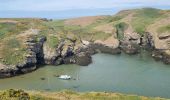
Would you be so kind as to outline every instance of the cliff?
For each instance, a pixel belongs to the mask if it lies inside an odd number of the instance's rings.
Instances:
[[[48,64],[54,65],[67,64],[76,64],[84,66],[88,65],[92,62],[91,55],[100,52],[112,54],[119,54],[122,52],[129,54],[134,54],[138,53],[143,49],[149,50],[152,52],[152,56],[157,60],[161,60],[167,64],[170,64],[170,27],[170,11],[150,8],[139,9],[127,10],[121,11],[115,15],[111,16],[97,16],[77,18],[71,19],[59,20],[37,19],[39,18],[10,19],[6,18],[0,19],[0,78],[9,77],[25,73],[32,71],[36,69],[41,65]]]

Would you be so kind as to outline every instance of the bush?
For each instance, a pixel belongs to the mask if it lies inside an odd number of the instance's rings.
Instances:
[[[29,100],[30,98],[29,94],[23,91],[24,90],[18,90],[10,89],[8,90],[7,90],[1,93],[0,98],[2,100]]]
[[[121,40],[124,38],[124,32],[128,27],[128,25],[124,22],[120,22],[122,23],[119,23],[115,25],[116,29],[117,37],[120,41]]]

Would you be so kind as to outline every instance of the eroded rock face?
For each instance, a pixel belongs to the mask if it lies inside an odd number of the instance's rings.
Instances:
[[[170,38],[170,33],[166,32],[168,33],[163,33],[158,36],[159,39],[166,39]]]
[[[37,65],[42,64],[44,64],[44,60],[42,59],[44,59],[43,48],[42,50],[44,42],[46,41],[46,37],[40,37],[38,41],[34,41],[36,40],[32,38],[25,41],[26,47],[27,45],[27,50],[28,54],[25,56],[25,60],[22,62],[16,65],[2,65],[1,63],[0,67],[1,65],[0,76],[1,78],[14,76],[16,75],[30,72],[36,69],[37,67]]]
[[[135,54],[140,52],[140,45],[139,45],[141,41],[140,42],[140,38],[139,34],[135,33],[131,34],[125,34],[124,39],[120,41],[120,46],[123,51],[128,54]]]
[[[153,48],[152,53],[152,57],[156,59],[154,60],[160,60],[164,62],[166,64],[170,64],[170,43],[169,45],[170,41],[169,43],[170,39],[170,33],[164,33],[160,34],[160,32],[159,35],[154,35],[157,34],[159,33],[155,33],[156,34],[152,34],[151,37],[152,37],[151,40],[152,44],[151,42]]]
[[[152,51],[152,57],[156,58],[154,59],[156,60],[160,60],[164,62],[166,64],[170,64],[170,55],[168,54],[167,53],[165,50],[156,50]]]
[[[35,39],[31,39],[33,38],[27,40],[26,42],[27,46],[27,50],[28,54],[27,53],[25,61],[20,63],[21,64],[16,65],[17,69],[18,67],[20,71],[24,73],[27,72],[31,72],[29,71],[34,70],[36,69],[36,65],[40,64],[44,64],[44,59],[43,48],[42,50],[44,42],[46,41],[46,37],[41,37],[37,40],[39,41],[35,41]]]
[[[76,53],[75,59],[75,63],[82,66],[86,66],[90,64],[92,61],[91,55],[85,52],[81,52],[77,54]]]
[[[54,62],[59,55],[59,54],[56,49],[53,49],[49,47],[45,42],[43,48],[44,60],[45,64],[54,64]]]
[[[65,64],[74,63],[72,55],[73,57],[74,55],[74,46],[75,46],[74,42],[69,41],[68,43],[68,40],[63,40],[65,41],[61,41],[57,47],[52,49],[53,48],[51,48],[46,45],[44,45],[44,53],[45,57],[44,55],[45,63],[47,64],[56,65]]]
[[[120,46],[123,51],[128,54],[136,54],[140,52],[140,48],[139,45],[132,42],[127,41],[129,42],[122,41],[124,42],[121,42],[121,46]]]
[[[17,73],[18,70],[19,69],[14,66],[7,66],[0,63],[0,78],[10,77],[13,76]]]
[[[46,42],[46,37],[39,37],[39,39],[30,38],[26,40],[25,44],[27,45],[27,49],[28,53],[26,56],[25,61],[19,64],[11,66],[7,66],[2,64],[0,64],[0,78],[15,76],[16,75],[30,72],[37,69],[37,65],[48,64],[52,65],[69,64],[77,64],[81,66],[85,66],[89,65],[92,61],[92,59],[91,55],[95,54],[98,52],[113,54],[120,54],[122,49],[125,53],[130,54],[135,54],[139,52],[140,52],[140,46],[149,48],[153,51],[152,56],[157,60],[161,60],[165,62],[166,64],[170,64],[170,53],[166,50],[158,48],[155,47],[155,44],[153,36],[149,33],[147,33],[143,36],[142,37],[134,33],[135,35],[125,35],[124,39],[119,41],[113,37],[108,38],[107,40],[103,41],[98,40],[94,42],[93,43],[88,41],[82,40],[82,43],[76,45],[76,41],[73,41],[69,39],[66,39],[62,41],[60,41],[59,45],[54,48],[50,48]],[[159,38],[162,40],[167,39],[165,40],[169,39],[166,35],[166,38]]]
[[[120,54],[121,52],[120,48],[119,47],[119,41],[112,36],[113,37],[108,38],[107,40],[103,41],[98,40],[93,43],[95,44],[92,44],[92,46],[96,51],[104,53],[115,54]]]

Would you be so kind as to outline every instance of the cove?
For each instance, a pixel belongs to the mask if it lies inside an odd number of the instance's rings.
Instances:
[[[19,76],[4,79],[0,79],[0,90],[6,89],[15,88],[30,90],[53,91],[57,91],[65,89],[69,89],[82,92],[91,91],[98,91],[117,92],[130,94],[134,94],[146,96],[152,96],[170,98],[170,66],[154,60],[147,51],[136,55],[127,55],[123,53],[119,55],[100,54],[92,55],[93,63],[88,66],[84,67],[75,65],[68,65],[52,66],[48,65],[41,68],[31,73]],[[61,80],[54,76],[61,74],[67,74],[78,80]]]

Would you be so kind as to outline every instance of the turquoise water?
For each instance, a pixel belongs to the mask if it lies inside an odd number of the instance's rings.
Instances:
[[[100,91],[117,92],[130,94],[134,94],[148,96],[156,96],[170,98],[170,66],[166,65],[161,62],[157,62],[152,59],[148,53],[141,54],[130,56],[125,54],[117,55],[101,54],[97,54],[93,56],[93,63],[86,67],[79,66],[75,65],[45,66],[31,73],[11,78],[4,79],[0,79],[0,89],[18,88],[22,89],[33,90],[52,91],[56,91],[66,89],[70,89],[83,92],[86,91]],[[54,76],[59,75],[60,74],[67,74],[78,80],[61,80]],[[41,78],[45,78],[45,80],[41,80]]]

